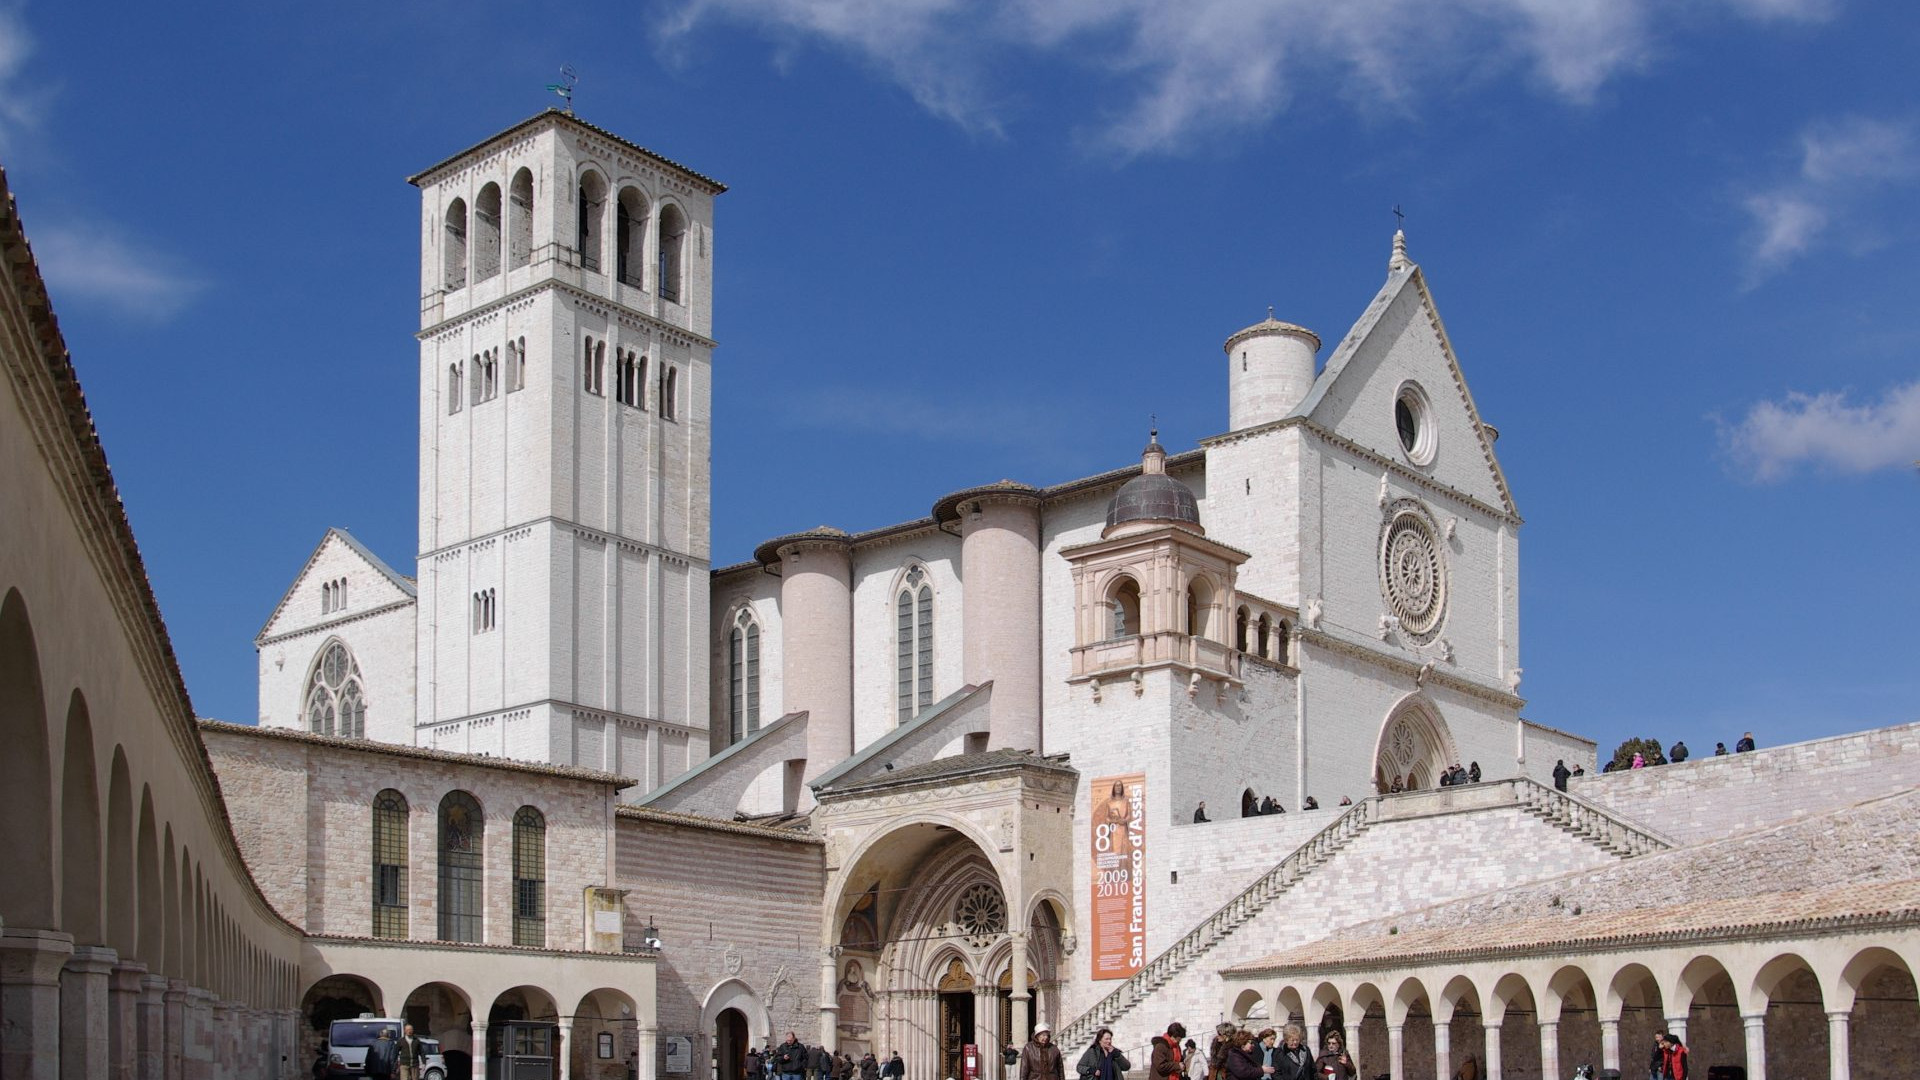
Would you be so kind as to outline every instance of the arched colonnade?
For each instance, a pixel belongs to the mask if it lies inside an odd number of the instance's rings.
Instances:
[[[626,1080],[631,1071],[644,1078],[654,1077],[658,1037],[653,1018],[651,968],[634,994],[611,984],[587,987],[579,980],[515,982],[529,974],[531,965],[493,962],[490,978],[472,979],[470,964],[435,962],[439,958],[415,956],[400,963],[377,963],[359,970],[385,970],[384,978],[344,970],[325,974],[307,983],[300,1004],[300,1046],[305,1064],[324,1048],[331,1021],[369,1015],[413,1024],[416,1036],[438,1040],[448,1067],[447,1080],[485,1077],[487,1055],[502,1051],[497,1027],[509,1021],[528,1020],[558,1023],[557,1076],[561,1080]],[[467,968],[466,974],[417,983],[422,970],[440,974]]]
[[[1250,965],[1228,973],[1225,1002],[1230,1018],[1271,1017],[1261,1023],[1301,1023],[1316,1049],[1331,1030],[1342,1030],[1361,1074],[1449,1080],[1468,1054],[1478,1059],[1488,1080],[1565,1077],[1582,1063],[1638,1076],[1646,1069],[1656,1034],[1670,1031],[1689,1047],[1694,1076],[1715,1065],[1744,1066],[1748,1080],[1887,1080],[1908,1075],[1920,1054],[1920,1003],[1913,974],[1920,969],[1920,927],[1889,932],[1836,934],[1796,940],[1739,940],[1703,945],[1587,953],[1562,947],[1553,958],[1519,956],[1390,968],[1252,971]]]

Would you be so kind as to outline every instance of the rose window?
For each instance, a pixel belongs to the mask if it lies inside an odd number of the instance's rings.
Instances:
[[[1445,572],[1440,546],[1425,516],[1410,507],[1394,514],[1389,520],[1382,543],[1381,580],[1391,613],[1398,619],[1402,629],[1414,636],[1426,635],[1437,627],[1444,612],[1445,596]]]
[[[955,921],[964,937],[975,947],[988,946],[1006,928],[1006,908],[999,890],[991,885],[982,883],[973,885],[963,892],[956,905]]]

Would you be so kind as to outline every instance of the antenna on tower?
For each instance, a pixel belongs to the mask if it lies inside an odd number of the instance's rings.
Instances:
[[[546,89],[560,96],[566,103],[564,110],[566,114],[573,115],[572,107],[574,88],[578,81],[578,76],[570,64],[562,64],[559,70],[562,78],[561,82],[547,84]]]

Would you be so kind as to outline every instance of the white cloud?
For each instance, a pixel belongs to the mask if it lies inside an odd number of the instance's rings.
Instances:
[[[96,225],[76,226],[56,225],[32,230],[29,241],[57,307],[67,298],[96,302],[141,318],[160,320],[176,314],[202,291],[205,283],[185,271],[173,259],[144,249],[114,231]]]
[[[18,12],[10,6],[0,5],[0,151],[11,150],[15,131],[34,123],[38,115],[38,96],[23,89],[20,85],[22,71],[33,50],[33,42],[18,16]]]
[[[1616,74],[1645,65],[1652,50],[1656,19],[1675,7],[1652,0],[1194,0],[689,0],[660,28],[667,39],[690,32],[705,20],[723,19],[754,26],[785,41],[818,41],[860,57],[906,89],[924,108],[974,130],[1001,131],[1006,107],[1001,74],[1010,64],[1085,68],[1128,88],[1128,97],[1092,132],[1098,141],[1128,154],[1180,149],[1198,135],[1256,125],[1276,115],[1287,103],[1289,81],[1302,71],[1325,77],[1365,103],[1403,106],[1415,88],[1517,66],[1527,68],[1551,94],[1585,103]],[[1760,20],[1820,18],[1829,0],[1709,0],[1736,17]]]
[[[1739,423],[1723,430],[1722,436],[1732,454],[1760,480],[1777,480],[1803,464],[1851,474],[1908,465],[1920,459],[1920,381],[1890,388],[1878,402],[1852,404],[1844,392],[1790,393],[1782,400],[1757,403]]]
[[[1847,226],[1863,217],[1886,188],[1920,175],[1920,152],[1916,152],[1915,125],[1910,121],[1847,117],[1814,122],[1798,137],[1797,169],[1765,189],[1745,196],[1741,202],[1753,221],[1752,259],[1747,272],[1747,285],[1754,286],[1808,251],[1834,226]]]

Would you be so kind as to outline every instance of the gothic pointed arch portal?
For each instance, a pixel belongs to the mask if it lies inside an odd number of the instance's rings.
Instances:
[[[1375,754],[1374,780],[1378,791],[1411,790],[1434,787],[1441,773],[1458,758],[1458,752],[1448,727],[1435,705],[1421,694],[1413,694],[1403,699],[1389,713],[1382,727]]]
[[[869,1049],[879,1055],[896,1048],[904,1055],[909,1076],[962,1076],[961,1048],[977,1045],[984,1061],[993,1061],[1010,1038],[1031,1029],[1033,1018],[1052,1019],[1061,971],[1058,915],[1050,905],[1025,903],[1003,878],[1000,866],[979,837],[935,824],[912,824],[891,831],[850,867],[851,901],[844,905],[832,946],[836,965],[836,1032],[839,1048],[857,1057]],[[1016,933],[1021,935],[1026,990],[1021,1015],[1028,1023],[1014,1023],[1011,971]]]

